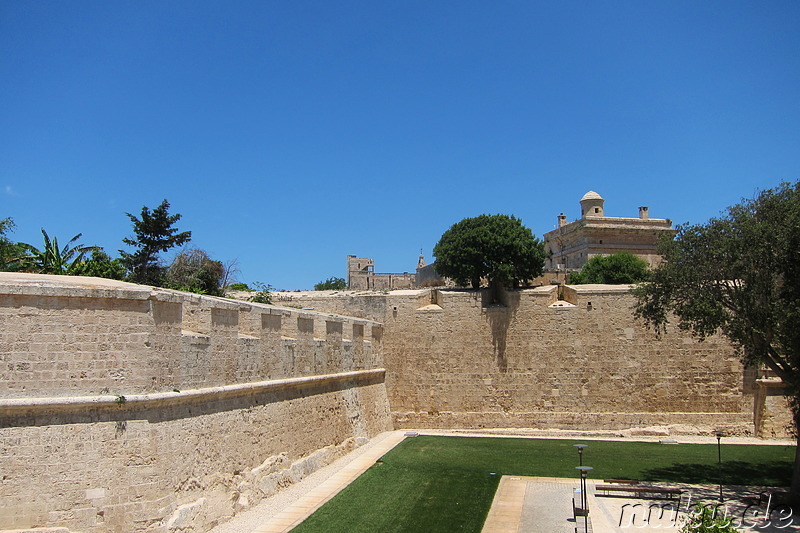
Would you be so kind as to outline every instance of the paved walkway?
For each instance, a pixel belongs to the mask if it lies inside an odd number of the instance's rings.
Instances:
[[[577,480],[553,478],[516,476],[503,476],[501,480],[483,529],[483,533],[504,533],[522,531],[538,531],[552,533],[574,533],[576,526],[580,532],[584,532],[584,523],[589,524],[580,517],[576,523],[572,515],[572,500]],[[589,532],[593,531],[590,525]]]
[[[502,476],[482,533],[564,533],[585,532],[583,518],[572,519],[572,498],[579,486],[579,479],[568,479],[513,476]],[[632,531],[678,531],[688,508],[692,509],[695,503],[701,501],[716,505],[719,487],[714,485],[663,484],[683,489],[682,500],[636,499],[632,498],[597,496],[595,492],[596,481],[589,480],[587,497],[590,513],[587,521],[588,533],[614,533]],[[766,533],[800,532],[800,517],[792,517],[778,506],[754,506],[749,498],[768,488],[750,487],[725,487],[725,503],[719,507],[719,513],[729,518],[738,531]]]

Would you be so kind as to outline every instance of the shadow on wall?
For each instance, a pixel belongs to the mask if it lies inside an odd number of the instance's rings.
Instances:
[[[508,330],[511,323],[515,318],[519,307],[520,295],[519,291],[508,291],[500,287],[481,289],[480,293],[482,312],[487,319],[490,325],[494,355],[498,370],[502,373],[508,372],[508,363],[506,354]]]

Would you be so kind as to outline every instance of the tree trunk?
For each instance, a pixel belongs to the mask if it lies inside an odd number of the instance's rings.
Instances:
[[[796,448],[795,457],[791,482],[791,486],[789,495],[790,503],[794,509],[800,509],[800,426],[798,426],[798,414],[797,404],[793,406],[793,412],[795,425],[794,429],[796,436]],[[794,402],[798,402],[797,398]]]
[[[794,509],[800,509],[800,395],[796,394],[790,403],[792,411],[792,419],[794,423],[795,444],[794,455],[794,468],[792,468],[792,485],[789,491],[789,501]]]

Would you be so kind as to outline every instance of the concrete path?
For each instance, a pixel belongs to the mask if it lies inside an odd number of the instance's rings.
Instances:
[[[572,518],[572,497],[579,484],[579,479],[542,478],[518,476],[504,476],[501,480],[482,532],[487,533],[565,533],[584,532],[584,520],[579,517],[576,523]],[[596,481],[588,481],[588,533],[616,533],[630,531],[679,531],[687,511],[700,501],[716,505],[718,485],[661,484],[683,489],[681,501],[598,496],[595,492]],[[800,532],[800,517],[792,517],[778,507],[752,505],[751,498],[767,488],[751,487],[725,487],[725,503],[719,507],[719,515],[728,517],[739,531],[767,533]]]
[[[578,485],[577,480],[553,478],[514,476],[502,476],[500,483],[482,531],[484,533],[503,533],[537,531],[552,533],[574,533],[576,526],[580,532],[584,532],[584,520],[579,518],[577,524],[572,515],[572,500],[574,491]],[[588,531],[592,531],[591,524]]]

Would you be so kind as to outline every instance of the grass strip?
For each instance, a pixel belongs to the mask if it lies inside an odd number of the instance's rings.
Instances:
[[[294,530],[299,533],[320,532],[450,532],[455,531],[480,532],[502,475],[511,475],[577,478],[578,453],[573,444],[581,442],[589,445],[584,452],[584,465],[592,466],[591,479],[636,479],[650,481],[714,484],[719,483],[719,469],[716,444],[692,444],[664,445],[656,443],[543,439],[420,436],[406,439]],[[725,485],[789,486],[795,446],[728,445],[722,444],[722,478]]]

